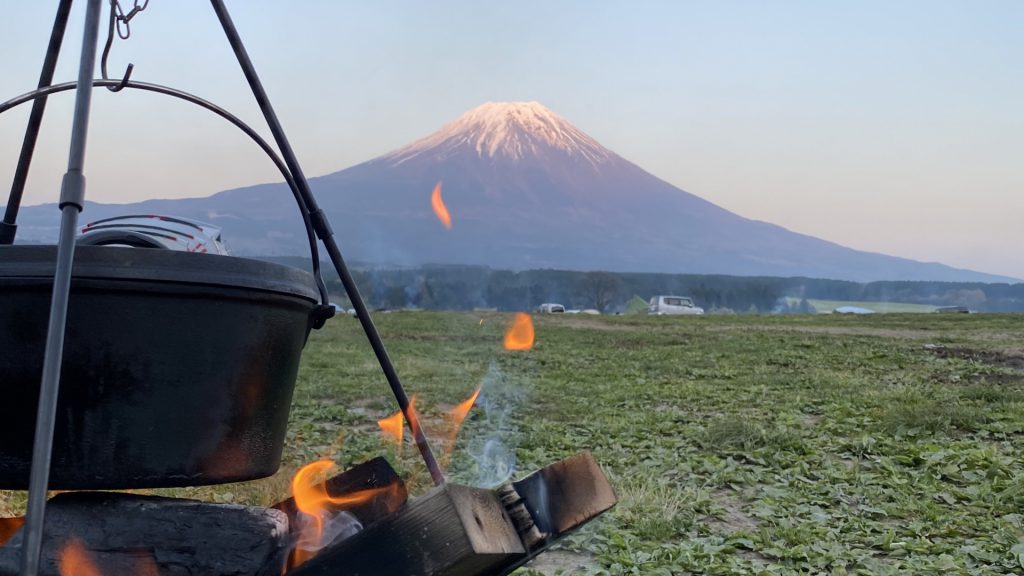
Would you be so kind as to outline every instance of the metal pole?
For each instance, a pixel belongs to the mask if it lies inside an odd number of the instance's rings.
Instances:
[[[61,222],[53,289],[38,407],[29,488],[29,497],[21,562],[21,576],[36,576],[38,572],[54,433],[70,283],[74,252],[75,231],[84,199],[85,180],[83,170],[100,20],[101,0],[87,0],[86,11],[67,173],[63,177],[60,200]]]
[[[3,220],[0,224],[0,246],[13,244],[17,229],[16,222],[28,174],[46,105],[46,97],[34,101],[28,122],[23,142]],[[58,7],[37,88],[41,89],[51,85],[73,0],[61,0]]]
[[[279,148],[283,158],[300,189],[317,235],[323,243],[339,276],[394,395],[409,425],[418,448],[435,485],[445,484],[445,478],[431,450],[417,418],[410,408],[410,403],[395,369],[335,241],[329,224],[323,211],[319,208],[252,63],[222,0],[210,0],[213,7]]]

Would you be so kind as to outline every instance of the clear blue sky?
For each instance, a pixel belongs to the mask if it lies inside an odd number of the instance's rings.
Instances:
[[[1024,101],[1024,1],[664,1],[374,2],[233,0],[228,3],[308,176],[326,174],[371,158],[431,132],[469,108],[489,100],[539,100],[608,147],[660,177],[735,212],[857,248],[1024,277]],[[231,187],[280,179],[246,138],[208,113],[160,96],[97,93],[87,166],[89,199],[114,203],[156,197],[203,196]],[[136,63],[135,79],[172,85],[211,99],[257,125],[259,117],[207,2],[200,0],[151,0],[149,9],[134,20],[131,40],[116,43],[111,61],[115,75],[130,61]],[[57,1],[7,2],[0,25],[0,100],[28,90],[35,84]],[[27,196],[28,204],[54,201],[64,168],[72,97],[54,98]],[[0,189],[6,197],[28,106],[0,116]],[[58,78],[73,79],[84,2],[79,0]]]

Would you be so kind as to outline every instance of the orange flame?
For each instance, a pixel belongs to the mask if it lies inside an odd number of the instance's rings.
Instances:
[[[20,517],[12,517],[0,519],[0,546],[7,542],[25,523],[25,516]]]
[[[512,324],[506,332],[504,338],[504,348],[507,350],[528,350],[532,348],[534,343],[534,327],[530,315],[523,313],[516,313]]]
[[[443,464],[447,466],[454,451],[456,438],[463,422],[480,394],[482,388],[478,387],[472,395],[466,400],[455,406],[448,411],[449,421],[448,443],[447,441],[448,450],[443,460]]]
[[[401,447],[404,433],[404,424],[405,420],[402,411],[400,410],[390,416],[379,420],[377,422],[383,436],[396,442],[399,447]]]
[[[451,230],[452,228],[452,220],[447,208],[443,201],[441,195],[442,183],[440,180],[435,186],[431,198],[431,204],[434,212],[438,219],[446,229]]]
[[[103,576],[95,559],[80,539],[71,538],[64,545],[58,553],[58,569],[60,576]],[[159,576],[160,572],[154,557],[149,556],[140,557],[131,572],[135,576]]]
[[[157,563],[153,557],[145,557],[140,559],[135,576],[160,576],[160,572]]]
[[[361,490],[341,495],[332,495],[327,492],[326,474],[335,467],[335,462],[328,460],[319,460],[302,467],[294,476],[291,484],[293,496],[297,509],[311,521],[301,525],[298,541],[317,543],[317,550],[295,549],[290,564],[293,569],[315,555],[320,547],[330,542],[323,542],[326,516],[331,513],[372,500],[380,493],[395,489],[397,485]]]
[[[466,400],[449,410],[449,414],[452,420],[455,424],[456,428],[461,424],[474,404],[481,391],[481,387],[478,387],[472,395]]]
[[[62,547],[59,553],[59,572],[60,576],[102,576],[91,553],[87,550],[81,540],[72,538]]]
[[[419,417],[415,407],[416,399],[415,393],[411,398],[408,407],[409,425],[411,431],[418,430],[422,430],[419,423]],[[414,441],[416,440],[414,437]]]

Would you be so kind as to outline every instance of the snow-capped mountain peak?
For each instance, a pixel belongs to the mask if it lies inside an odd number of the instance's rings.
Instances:
[[[488,102],[469,111],[432,134],[385,156],[395,166],[412,158],[426,154],[438,159],[444,159],[460,152],[471,151],[481,158],[502,158],[517,161],[532,155],[544,156],[553,151],[584,160],[596,166],[609,160],[614,154],[560,116],[538,102]]]

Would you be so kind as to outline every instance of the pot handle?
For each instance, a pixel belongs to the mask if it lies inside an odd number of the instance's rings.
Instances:
[[[166,249],[167,247],[161,244],[153,238],[141,233],[128,230],[107,230],[103,231],[96,231],[78,238],[76,242],[77,245],[95,246],[114,245],[125,245],[140,248],[157,248]]]
[[[253,140],[278,168],[295,199],[301,215],[310,247],[312,268],[317,289],[320,294],[321,306],[329,306],[329,299],[320,269],[319,253],[311,215],[296,181],[287,165],[259,133],[232,114],[212,103],[199,97],[183,91],[159,85],[132,81],[123,82],[119,80],[93,80],[93,86],[104,86],[110,88],[128,88],[153,92],[177,98],[199,106],[223,118],[238,128]],[[77,88],[77,82],[67,82],[60,84],[47,86],[0,103],[0,113],[27,102],[46,97],[52,94]]]
[[[316,305],[310,315],[310,324],[312,329],[319,329],[323,327],[327,320],[335,316],[336,310],[332,305],[320,303]]]

